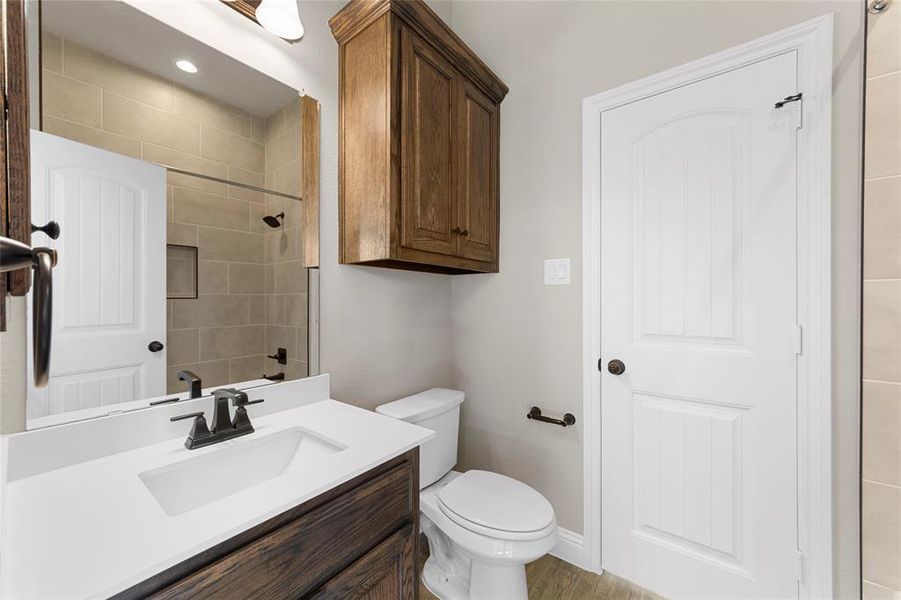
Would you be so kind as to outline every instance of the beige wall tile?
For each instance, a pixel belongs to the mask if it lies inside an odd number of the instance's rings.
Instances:
[[[264,204],[256,202],[251,202],[251,207],[250,228],[251,232],[257,233],[263,235],[270,231],[274,230],[263,221],[263,218],[269,214]]]
[[[184,299],[172,300],[173,315],[172,320],[173,328],[178,329],[218,327],[247,324],[249,317],[249,301],[247,296],[209,295],[202,295],[195,299]]]
[[[263,325],[252,325],[248,326],[208,328],[201,330],[201,359],[205,361],[262,354],[264,349],[264,342],[265,330]]]
[[[42,72],[43,94],[43,110],[44,114],[99,129],[101,125],[101,109],[102,105],[100,89],[62,76],[46,69]]]
[[[186,117],[203,124],[212,126],[251,139],[251,114],[214,99],[180,87],[174,87],[174,113]]]
[[[265,324],[265,314],[266,308],[265,304],[266,296],[261,294],[249,295],[250,311],[250,324]]]
[[[203,126],[201,134],[201,153],[203,157],[224,162],[244,169],[263,173],[265,169],[265,159],[264,146],[251,140],[213,127]]]
[[[260,116],[252,115],[251,124],[251,129],[252,133],[251,136],[254,141],[261,143],[265,143],[266,133],[266,119]]]
[[[862,475],[864,479],[901,486],[901,410],[901,383],[892,383],[865,381],[863,385]]]
[[[285,322],[290,325],[306,328],[308,323],[308,299],[307,294],[290,294],[285,297],[286,306],[285,309]]]
[[[265,146],[266,172],[278,171],[278,169],[298,160],[299,156],[299,137],[296,129],[292,129],[268,141]]]
[[[172,107],[173,92],[171,84],[165,80],[120,62],[65,39],[63,45],[63,73],[67,76],[133,99],[170,111]]]
[[[868,29],[867,40],[867,76],[870,77],[887,73],[894,71],[901,70],[901,43],[897,40],[901,39],[901,11],[893,10],[888,10],[880,15],[868,15],[867,22]]]
[[[167,249],[166,272],[166,290],[168,298],[190,298],[196,295],[197,291],[196,286],[197,280],[196,265],[193,259],[187,258],[179,251],[184,249],[170,245]]]
[[[48,133],[120,154],[140,159],[142,158],[142,144],[140,140],[135,139],[55,118],[45,114],[43,118],[43,130]]]
[[[863,578],[874,583],[894,589],[901,589],[901,561],[896,560],[901,554],[901,488],[865,481],[862,485],[862,533],[863,537],[862,554]]]
[[[228,361],[224,360],[211,362],[193,363],[167,367],[167,393],[175,393],[189,390],[189,384],[177,380],[177,373],[182,370],[192,371],[201,378],[203,387],[213,387],[229,383]],[[185,429],[187,433],[190,426]]]
[[[243,381],[247,381],[260,378],[265,371],[265,355],[260,355],[237,358],[229,360],[229,376],[232,383]]]
[[[293,233],[297,230],[287,230],[281,229],[274,232],[266,234],[266,261],[274,263],[292,261],[300,260],[299,249],[298,236]],[[269,231],[273,231],[270,227]]]
[[[266,296],[266,323],[270,325],[287,325],[286,319],[286,296],[282,294],[270,294]]]
[[[240,168],[231,164],[228,168],[229,173],[228,180],[258,187],[262,187],[266,184],[264,174]],[[230,185],[228,191],[228,196],[246,200],[261,204],[265,202],[265,193],[237,186]]]
[[[199,282],[198,286],[200,294],[228,294],[228,263],[219,261],[198,260]]]
[[[290,162],[276,171],[276,183],[275,191],[292,195],[300,198],[302,194],[301,185],[301,170],[298,159]]]
[[[227,264],[229,265],[229,294],[265,294],[265,273],[264,266],[260,264],[253,264],[232,262]]]
[[[873,280],[864,282],[864,292],[863,363],[864,379],[897,382],[901,382],[901,280]]]
[[[306,292],[307,289],[306,272],[301,261],[292,261],[294,262],[279,263],[275,265],[275,289],[276,293],[295,293]]]
[[[198,232],[200,257],[205,259],[260,263],[264,262],[264,239],[262,235],[235,231],[227,231],[206,227],[199,227]]]
[[[103,129],[136,138],[193,154],[200,154],[200,124],[126,97],[103,91]]]
[[[225,180],[228,176],[227,166],[223,163],[202,158],[196,155],[149,143],[144,143],[144,160],[165,166],[169,166]],[[197,188],[207,181],[197,177],[183,176],[182,177],[198,180],[195,184],[186,185],[181,184],[185,187]],[[216,190],[206,190],[216,192],[224,192],[225,184],[213,182],[207,182],[219,186]],[[179,175],[170,173],[170,177]]]
[[[286,366],[278,366],[285,372],[286,380],[294,380],[306,377],[308,376],[308,362],[289,360]]]
[[[167,243],[173,244],[197,246],[197,226],[169,221],[167,224]]]
[[[238,200],[191,189],[181,188],[174,188],[173,207],[173,219],[178,222],[182,222],[234,230],[247,231],[250,225],[250,203],[243,200]]]
[[[864,208],[865,228],[864,233],[864,278],[870,279],[889,278],[901,278],[901,176],[867,181],[865,185]]]
[[[200,329],[192,329],[190,330],[174,330],[167,332],[167,341],[166,345],[167,359],[167,364],[174,365],[189,363],[195,363],[199,361],[200,333]]]
[[[62,40],[57,36],[46,31],[43,31],[41,37],[41,68],[45,69],[58,73],[62,73]]]
[[[265,344],[267,349],[271,349],[271,353],[274,353],[276,348],[282,347],[286,348],[289,359],[297,359],[297,341],[296,328],[291,327],[267,325],[266,330]]]
[[[864,580],[862,588],[862,596],[863,600],[901,600],[901,591],[894,591],[890,589]]]
[[[275,271],[274,264],[267,264],[265,270],[265,279],[266,293],[271,294],[275,293]]]
[[[866,158],[865,163],[865,177],[870,178],[901,174],[901,71],[896,73],[868,80],[866,86],[867,92],[865,147]]]

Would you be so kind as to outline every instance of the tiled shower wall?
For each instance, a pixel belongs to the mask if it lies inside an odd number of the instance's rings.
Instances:
[[[864,209],[864,268],[862,486],[862,554],[863,594],[866,599],[901,599],[901,3],[893,2],[885,13],[868,16]]]
[[[287,349],[288,365],[279,365],[275,360],[267,359],[267,374],[284,372],[287,380],[307,376],[307,276],[303,266],[302,205],[296,201],[267,193],[266,198],[266,211],[270,216],[285,212],[281,227],[275,229],[267,228],[265,249],[266,271],[266,328],[265,341],[267,354],[274,354],[279,347]],[[267,119],[265,147],[266,189],[272,190],[297,196],[301,196],[300,136],[301,113],[299,100],[291,102]]]
[[[200,178],[169,172],[167,176],[167,242],[198,247],[198,298],[168,300],[167,355],[167,393],[183,390],[187,386],[176,380],[176,372],[185,369],[198,373],[206,387],[257,378],[274,372],[265,354],[275,353],[275,342],[283,342],[288,346],[290,375],[306,375],[306,336],[306,272],[299,266],[275,268],[280,256],[266,245],[274,232],[262,220],[272,209],[267,194]],[[47,132],[129,156],[227,180],[265,187],[269,170],[272,182],[299,196],[299,145],[290,143],[285,120],[292,116],[281,110],[268,118],[251,114],[122,63],[67,40],[45,33],[43,37],[43,128]],[[299,223],[300,201],[281,199],[294,224]],[[295,226],[288,237],[299,248],[301,231]],[[293,181],[289,173],[292,150],[297,171]],[[281,305],[266,300],[282,289]],[[267,155],[278,161],[278,168],[267,168]],[[289,289],[292,294],[291,313],[287,314]]]

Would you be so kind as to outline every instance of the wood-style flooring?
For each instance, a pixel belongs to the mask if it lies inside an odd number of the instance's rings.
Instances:
[[[608,574],[598,575],[578,568],[555,557],[548,555],[526,566],[530,600],[662,600],[662,597],[647,591],[621,578]],[[420,600],[436,600],[435,596],[428,592],[424,585],[420,584]],[[424,561],[428,551],[428,543],[423,543],[424,548],[420,555]]]

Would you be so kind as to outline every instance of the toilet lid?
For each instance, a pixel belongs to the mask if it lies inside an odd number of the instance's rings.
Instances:
[[[439,491],[438,498],[442,505],[461,518],[486,528],[510,532],[533,532],[545,529],[554,522],[555,516],[552,506],[540,493],[522,482],[500,474],[485,471],[471,470],[461,475],[450,482]]]

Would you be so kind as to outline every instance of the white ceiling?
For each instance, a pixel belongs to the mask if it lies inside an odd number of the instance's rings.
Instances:
[[[297,91],[125,4],[114,0],[55,0],[42,2],[41,16],[43,29],[123,62],[173,81],[178,84],[261,116],[272,114],[298,95]],[[199,67],[199,72],[193,75],[185,73],[175,67],[174,60],[186,58]],[[232,10],[223,5],[222,10]]]

